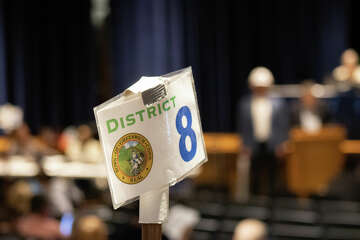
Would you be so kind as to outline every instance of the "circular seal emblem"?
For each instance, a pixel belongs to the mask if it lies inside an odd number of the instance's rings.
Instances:
[[[116,143],[112,153],[112,164],[114,172],[118,179],[123,182],[127,184],[136,184],[140,182],[146,178],[150,171],[152,166],[153,160],[153,153],[151,145],[149,141],[145,137],[140,134],[136,133],[130,133],[121,137]]]

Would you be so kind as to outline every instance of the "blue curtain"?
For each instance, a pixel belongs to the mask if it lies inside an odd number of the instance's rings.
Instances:
[[[217,32],[215,27],[211,32],[202,32],[200,21],[209,21],[221,27],[224,23],[225,18],[219,20],[212,17],[208,19],[202,18],[201,14],[207,14],[206,10],[202,11],[201,2],[186,0],[175,0],[171,1],[163,0],[148,1],[137,0],[133,1],[112,1],[111,8],[112,47],[114,93],[119,93],[136,81],[143,75],[160,75],[192,65],[198,92],[200,105],[203,106],[202,118],[211,118],[219,120],[219,113],[227,114],[229,104],[225,104],[220,108],[211,105],[215,99],[221,97],[225,102],[229,102],[227,82],[215,82],[214,79],[227,78],[228,74],[228,57],[221,51],[226,50],[226,39],[222,33]],[[221,14],[226,14],[224,4],[218,1],[216,3],[220,8]],[[206,66],[213,68],[217,71],[211,73],[204,70]],[[225,126],[230,123],[219,121],[219,125]],[[202,42],[199,37],[210,38]],[[216,45],[218,49],[206,44]],[[213,67],[218,63],[222,66]],[[203,68],[199,67],[202,62]]]
[[[208,131],[231,131],[235,129],[235,106],[239,97],[247,92],[247,76],[251,69],[259,65],[267,66],[273,71],[277,83],[297,83],[307,78],[312,78],[320,82],[338,63],[341,52],[348,47],[348,26],[350,1],[323,0],[319,1],[280,1],[254,0],[238,1],[234,0],[224,1],[157,0],[153,1],[139,0],[128,0],[120,1],[112,0],[111,16],[113,79],[115,93],[121,92],[142,75],[160,75],[192,64],[194,71],[204,129]]]
[[[3,28],[5,32],[5,48],[0,40],[1,51],[6,50],[6,54],[0,54],[0,64],[5,56],[6,62],[6,78],[2,75],[4,71],[0,72],[0,83],[6,85],[7,101],[20,106],[24,109],[26,122],[36,131],[42,126],[48,125],[58,127],[64,127],[71,124],[83,123],[93,119],[92,108],[97,104],[97,65],[95,55],[96,50],[95,35],[90,20],[90,0],[71,1],[14,0],[3,2],[4,23],[0,25],[0,32]]]
[[[4,25],[4,16],[3,1],[0,1],[0,105],[5,103],[8,101],[7,92],[6,70],[6,60],[5,43],[4,34],[5,36]]]
[[[353,1],[322,0],[318,1],[282,1],[252,0],[239,1],[201,0],[124,0],[120,1],[112,0],[111,5],[110,27],[112,78],[112,95],[117,94],[144,75],[159,75],[188,66],[193,67],[203,124],[205,131],[231,131],[235,129],[235,106],[239,97],[247,92],[247,75],[253,67],[260,65],[268,66],[274,73],[277,83],[296,83],[306,78],[315,78],[318,82],[338,64],[340,53],[349,46],[349,31]],[[99,81],[99,76],[96,52],[98,48],[94,31],[90,22],[90,0],[81,0],[75,1],[13,0],[0,2],[0,103],[8,101],[21,106],[25,109],[26,120],[34,130],[43,125],[52,125],[63,126],[80,123],[92,119],[92,107],[98,103],[100,87],[105,83]]]
[[[180,10],[184,8],[182,0],[169,1],[165,0],[144,1],[138,0],[132,1],[112,1],[111,6],[112,16],[111,18],[113,38],[113,48],[112,55],[114,63],[113,71],[114,73],[114,93],[118,93],[122,91],[137,80],[143,75],[157,75],[166,73],[186,66],[184,53],[186,48],[185,44],[183,23],[184,19],[184,11]]]

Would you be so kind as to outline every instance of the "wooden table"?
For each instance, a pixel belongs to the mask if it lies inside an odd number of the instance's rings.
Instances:
[[[205,143],[209,161],[203,165],[202,170],[199,176],[195,178],[195,182],[199,184],[204,184],[214,186],[224,186],[232,190],[239,178],[237,171],[237,164],[238,156],[243,146],[241,138],[237,133],[205,133],[204,135]],[[343,154],[360,154],[360,140],[343,140],[340,145],[340,149]],[[0,137],[0,153],[9,149],[9,142],[5,137]]]
[[[239,135],[238,134],[230,133],[206,133],[205,132],[204,137],[206,148],[208,154],[237,154],[241,151],[242,147],[242,141]]]
[[[204,165],[201,173],[195,180],[196,183],[201,184],[217,186],[225,186],[232,190],[238,178],[236,171],[236,167],[237,157],[241,151],[243,145],[241,138],[237,133],[205,133],[204,136],[206,148],[208,155],[208,162]],[[340,152],[345,155],[354,154],[360,154],[360,140],[345,140],[340,143]],[[287,149],[288,154],[291,154],[291,149]]]
[[[201,167],[201,171],[199,175],[194,179],[196,184],[214,187],[225,188],[229,189],[230,191],[234,191],[238,177],[237,174],[237,157],[240,152],[242,148],[242,142],[238,134],[228,133],[205,133],[204,136],[205,143],[208,156],[208,162]]]
[[[347,154],[360,154],[360,140],[345,140],[341,143],[340,148],[342,152],[342,153]]]

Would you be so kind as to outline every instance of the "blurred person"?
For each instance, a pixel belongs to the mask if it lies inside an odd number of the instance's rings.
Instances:
[[[23,122],[23,111],[20,107],[7,103],[8,104],[1,105],[0,108],[0,128],[3,132],[3,133],[7,135],[8,134],[12,131],[20,126]]]
[[[103,220],[110,220],[112,216],[112,212],[110,208],[105,204],[104,198],[104,191],[98,189],[95,183],[91,181],[84,179],[79,179],[75,182],[77,187],[82,191],[83,195],[83,199],[78,206],[77,211],[77,215],[81,216],[82,215],[94,215],[99,217]]]
[[[10,193],[8,188],[13,186],[10,183],[11,180],[2,178],[0,181],[0,187],[2,190],[0,194],[0,239],[11,239],[15,240],[19,239],[16,233],[15,228],[15,222],[16,218],[19,214],[16,213],[18,212],[14,212],[14,206],[10,207],[7,202],[6,196]]]
[[[12,154],[28,154],[30,155],[34,152],[32,147],[28,147],[32,144],[32,139],[29,128],[23,120],[23,111],[20,107],[9,104],[5,104],[0,107],[0,127],[4,132],[8,138],[9,142],[9,146],[7,148],[7,153]]]
[[[68,126],[61,132],[58,139],[57,148],[63,153],[65,153],[67,148],[71,143],[76,141],[77,137],[77,131],[75,127],[73,126]]]
[[[10,134],[10,146],[9,155],[23,155],[29,157],[37,158],[43,155],[55,154],[57,151],[48,146],[40,139],[32,135],[28,126],[26,123],[22,123],[20,126],[13,130]]]
[[[34,157],[36,158],[38,155],[42,155],[49,154],[53,153],[52,149],[47,145],[42,136],[38,138],[32,135],[28,126],[23,119],[23,112],[21,108],[10,104],[7,104],[0,106],[0,127],[5,133],[8,141],[8,145],[6,148],[6,153],[12,155],[22,155]]]
[[[65,154],[71,159],[77,161],[91,162],[93,163],[102,162],[104,157],[100,143],[97,139],[94,138],[94,133],[90,126],[84,124],[79,126],[76,130],[70,129],[65,133],[62,140],[62,144],[64,149]]]
[[[83,192],[77,187],[73,180],[69,179],[55,177],[50,179],[47,189],[47,192],[52,215],[59,217],[66,213],[74,213],[75,206],[78,206],[81,202],[83,200],[84,196]]]
[[[71,240],[107,240],[108,238],[108,231],[106,226],[99,217],[93,215],[90,215],[82,217],[79,220],[75,221],[70,239]]]
[[[359,57],[357,52],[353,49],[347,49],[342,53],[341,58],[341,65],[335,68],[333,72],[333,77],[338,85],[339,83],[340,85],[340,90],[344,91],[348,90],[351,86],[359,85],[360,83],[360,66],[358,65]]]
[[[167,220],[163,225],[163,231],[166,236],[171,240],[187,240],[191,239],[191,235],[194,227],[200,220],[200,214],[197,210],[183,205],[178,204],[171,207],[169,213]]]
[[[48,203],[46,198],[42,195],[36,195],[31,200],[31,212],[28,214],[18,219],[17,223],[16,228],[19,234],[26,239],[37,239],[42,240],[63,239],[64,237],[60,232],[60,224],[56,219],[49,217],[48,212]]]
[[[258,220],[254,219],[246,219],[244,220],[239,222],[234,231],[233,240],[266,240],[268,235],[266,225],[262,222]]]
[[[59,137],[57,132],[52,128],[48,126],[45,126],[40,129],[39,134],[37,139],[39,140],[41,147],[42,145],[42,150],[44,153],[51,154],[58,154],[59,152],[57,148],[58,137]]]
[[[295,103],[292,107],[291,118],[291,127],[301,127],[305,131],[312,132],[320,130],[324,124],[330,123],[331,119],[331,115],[327,106],[325,102],[319,101],[317,97],[313,94],[316,86],[312,81],[304,81],[302,84],[302,95],[299,101]]]
[[[359,59],[358,54],[354,49],[348,49],[343,52],[341,59],[341,65],[336,68],[333,72],[333,77],[339,90],[335,113],[336,119],[339,123],[344,125],[347,128],[348,138],[352,139],[356,139],[360,138],[360,125],[358,124],[358,120],[360,117],[360,110],[359,112],[360,100],[359,98],[360,94],[360,67],[358,63]]]
[[[27,124],[26,123],[22,123],[21,125],[12,131],[10,135],[11,143],[11,147],[10,154],[15,155],[35,155],[37,147],[33,146],[36,145],[36,144],[30,132],[30,130]]]
[[[275,191],[277,164],[277,159],[283,157],[285,151],[285,147],[284,143],[287,139],[289,126],[288,113],[282,100],[269,94],[269,90],[273,84],[274,78],[270,70],[264,67],[256,67],[249,73],[249,84],[251,91],[251,95],[245,97],[239,102],[238,109],[238,129],[242,138],[244,147],[243,153],[249,156],[251,161],[250,166],[250,191],[254,194],[273,194]]]
[[[7,205],[14,216],[14,217],[23,215],[27,214],[30,210],[32,194],[31,188],[30,184],[25,181],[21,180],[19,180],[10,185],[10,186],[7,190],[5,198],[6,198],[6,201]]]

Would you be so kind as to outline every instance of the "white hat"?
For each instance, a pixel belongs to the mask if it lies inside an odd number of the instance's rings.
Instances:
[[[23,123],[23,112],[21,108],[8,103],[1,106],[0,107],[0,128],[4,130],[7,134],[8,133],[17,128]]]
[[[256,67],[250,72],[248,80],[249,80],[249,85],[253,87],[269,87],[273,84],[274,80],[273,74],[272,74],[270,70],[265,67]]]

